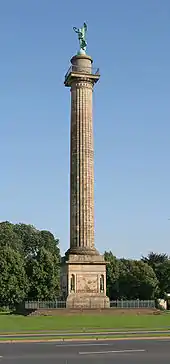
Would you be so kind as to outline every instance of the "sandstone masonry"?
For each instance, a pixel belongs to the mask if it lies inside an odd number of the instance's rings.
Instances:
[[[71,60],[72,65],[65,78],[65,86],[71,87],[71,137],[70,160],[70,247],[63,259],[61,271],[61,286],[63,294],[67,299],[67,307],[109,307],[109,300],[106,294],[106,263],[95,247],[94,240],[94,160],[93,127],[92,104],[93,87],[100,77],[99,73],[92,70],[92,58],[86,55],[74,56]]]

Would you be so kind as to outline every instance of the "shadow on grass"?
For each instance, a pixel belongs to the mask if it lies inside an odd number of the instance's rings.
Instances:
[[[4,315],[4,316],[11,315],[11,312],[9,311],[7,312],[3,311],[5,312],[0,312],[0,317]]]
[[[25,316],[30,316],[37,310],[24,310],[22,311],[18,310],[14,310],[10,312],[9,315],[13,315],[22,316],[27,317]]]

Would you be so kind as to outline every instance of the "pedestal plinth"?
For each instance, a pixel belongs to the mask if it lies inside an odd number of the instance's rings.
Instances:
[[[110,307],[110,303],[109,299],[106,295],[106,263],[102,255],[74,255],[70,254],[69,256],[64,258],[62,268],[61,284],[63,288],[64,297],[67,298],[67,308],[106,308]]]

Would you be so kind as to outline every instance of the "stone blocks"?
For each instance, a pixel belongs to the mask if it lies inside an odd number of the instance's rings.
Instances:
[[[70,248],[66,254],[65,259],[61,268],[61,286],[64,297],[67,297],[67,307],[80,307],[92,308],[92,306],[98,308],[105,308],[109,306],[109,300],[106,294],[106,263],[95,248],[94,239],[94,156],[93,133],[92,99],[93,91],[93,87],[99,78],[99,74],[93,74],[92,67],[92,58],[86,55],[79,55],[72,58],[72,67],[65,80],[65,85],[71,88],[71,137],[70,160]]]

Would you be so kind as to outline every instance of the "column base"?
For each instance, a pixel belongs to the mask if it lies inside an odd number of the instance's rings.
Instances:
[[[110,308],[110,303],[109,296],[108,298],[105,294],[99,293],[90,294],[88,293],[70,293],[66,301],[66,307],[70,309],[103,309]]]
[[[94,246],[93,248],[87,247],[72,247],[70,248],[66,251],[65,255],[68,259],[69,256],[75,256],[73,255],[80,256],[81,256],[85,255],[89,257],[89,260],[91,256],[100,256],[100,254]]]

